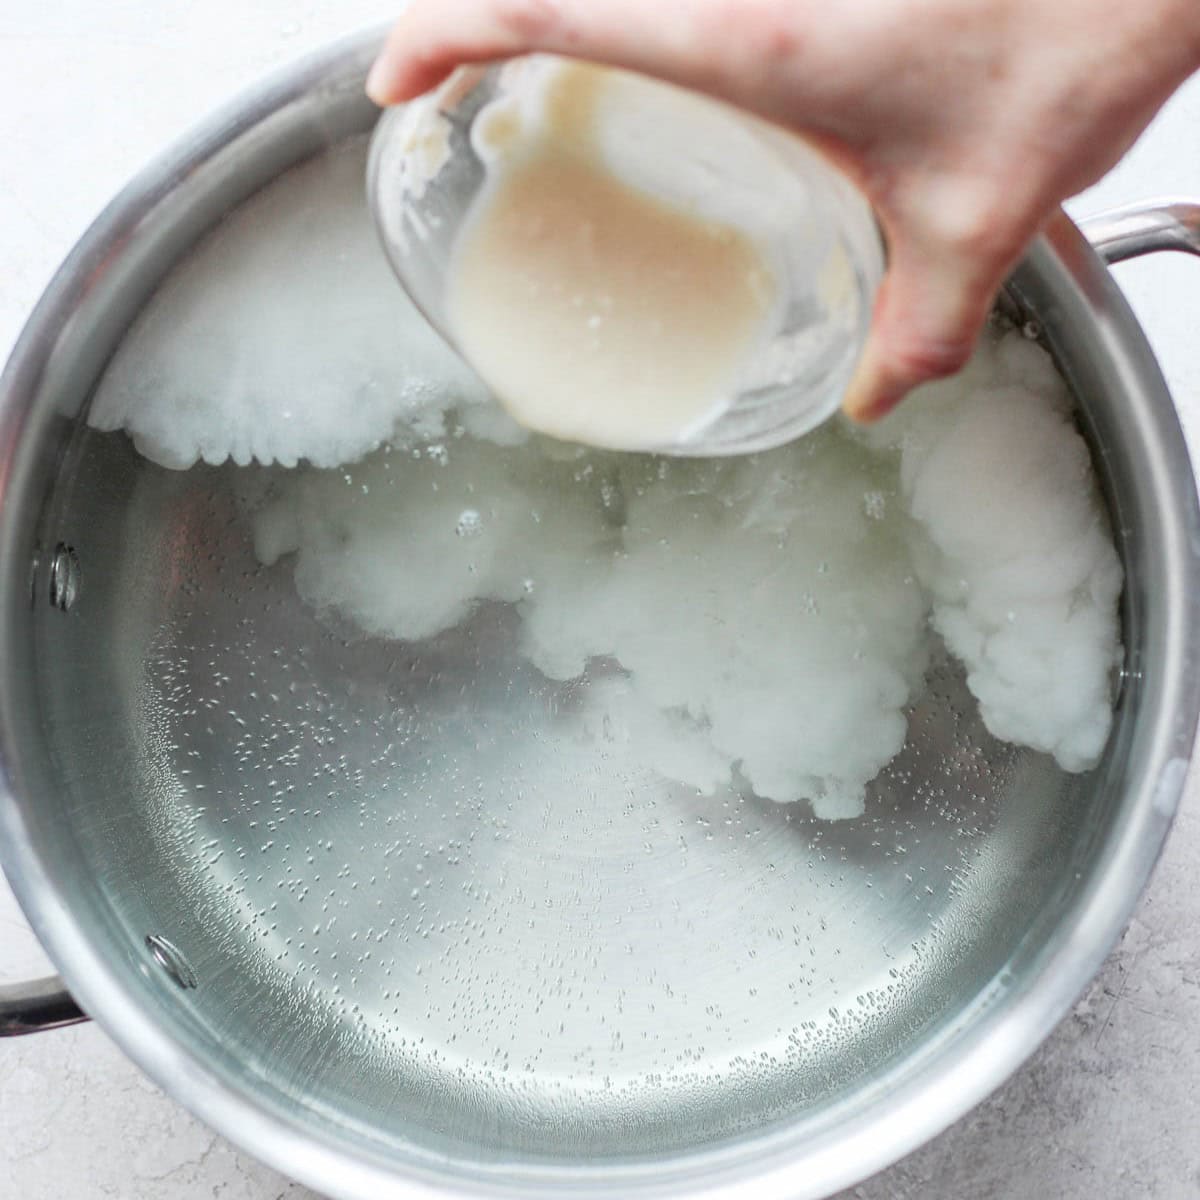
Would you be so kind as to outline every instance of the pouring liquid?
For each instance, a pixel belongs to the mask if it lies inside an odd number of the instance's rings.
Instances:
[[[746,230],[656,197],[619,178],[604,162],[597,136],[598,112],[612,73],[569,62],[555,68],[532,106],[501,99],[480,114],[473,132],[477,151],[489,174],[455,244],[446,294],[450,329],[464,354],[519,423],[556,437],[604,447],[652,449],[684,440],[716,418],[733,402],[739,370],[770,336],[780,288],[760,246]]]

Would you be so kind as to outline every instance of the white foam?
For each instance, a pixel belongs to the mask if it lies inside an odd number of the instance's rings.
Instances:
[[[967,669],[967,680],[988,730],[996,737],[1050,753],[1067,771],[1082,771],[1097,763],[1112,725],[1111,676],[1121,656],[1118,610],[1122,576],[1085,444],[1069,420],[1066,390],[1044,352],[1014,334],[982,349],[967,377],[932,387],[914,397],[876,436],[900,448],[901,489],[907,507],[919,525],[913,544],[914,569],[930,593],[933,625]]]
[[[339,612],[373,634],[415,641],[456,626],[482,598],[516,603],[522,620],[522,653],[551,680],[575,679],[597,658],[619,662],[626,682],[594,689],[591,706],[600,705],[624,750],[671,778],[706,791],[731,780],[735,766],[759,794],[781,800],[809,799],[826,816],[846,816],[861,811],[864,786],[904,743],[906,706],[921,677],[926,655],[925,600],[911,572],[898,517],[875,520],[864,515],[862,494],[879,486],[870,456],[835,429],[782,451],[741,461],[690,463],[601,454],[571,455],[540,441],[507,453],[465,438],[430,454],[379,454],[352,470],[298,472],[255,520],[257,551],[265,563],[294,548],[296,585],[309,604]]]
[[[900,748],[935,630],[963,663],[987,727],[998,737],[1053,754],[1063,768],[1078,772],[1096,763],[1111,725],[1110,674],[1120,654],[1117,606],[1122,576],[1084,445],[1070,423],[1067,392],[1046,355],[1016,334],[987,340],[961,377],[922,390],[880,427],[864,433],[833,425],[769,455],[710,463],[596,453],[528,436],[506,417],[410,309],[376,245],[362,201],[362,145],[347,147],[302,166],[240,209],[170,276],[124,342],[100,387],[89,419],[100,429],[126,428],[142,451],[163,465],[256,461],[302,468],[271,473],[267,487],[244,475],[259,559],[268,564],[293,555],[295,583],[304,600],[377,636],[415,641],[452,629],[488,599],[516,606],[522,655],[551,680],[588,679],[578,736],[604,739],[633,763],[706,793],[740,777],[766,798],[810,801],[822,817],[861,812],[865,785]]]
[[[98,430],[127,429],[144,455],[165,466],[182,469],[197,461],[294,465],[302,460],[327,467],[355,460],[395,437],[418,439],[443,436],[445,407],[484,400],[483,387],[412,309],[385,262],[364,207],[364,145],[351,141],[294,169],[238,209],[168,276],[119,348],[98,389],[88,419]]]
[[[582,678],[597,659],[619,663],[623,678],[590,682],[589,721],[642,765],[706,792],[730,782],[736,770],[764,798],[810,801],[818,815],[843,818],[861,812],[865,786],[904,744],[906,707],[917,692],[930,649],[929,623],[967,668],[968,682],[993,735],[1052,754],[1070,772],[1095,765],[1112,722],[1108,678],[1119,653],[1117,609],[1121,575],[1083,442],[1068,420],[1065,389],[1043,352],[1013,335],[985,345],[961,378],[923,390],[893,419],[864,436],[833,426],[774,453],[737,460],[690,462],[605,454],[538,439],[503,451],[465,435],[423,450],[379,453],[352,470],[295,473],[255,519],[257,552],[265,563],[294,551],[296,587],[315,608],[336,611],[374,635],[415,641],[451,629],[486,598],[518,606],[522,654],[552,681]]]

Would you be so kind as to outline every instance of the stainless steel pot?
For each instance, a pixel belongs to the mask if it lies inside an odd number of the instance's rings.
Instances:
[[[1115,941],[1162,847],[1185,779],[1200,702],[1195,596],[1200,578],[1200,512],[1184,443],[1157,365],[1102,260],[1155,250],[1200,248],[1200,207],[1177,203],[1115,216],[1084,236],[1065,221],[1033,248],[1004,301],[1017,319],[1034,322],[1071,384],[1109,504],[1127,578],[1123,617],[1127,654],[1115,727],[1104,762],[1087,777],[1066,777],[1041,758],[990,742],[953,676],[940,679],[918,706],[901,763],[876,782],[863,819],[829,826],[769,804],[698,810],[695,796],[655,795],[659,823],[630,819],[602,787],[585,812],[536,803],[498,814],[488,806],[488,763],[471,737],[381,745],[381,724],[402,700],[444,717],[447,688],[470,698],[466,717],[491,710],[486,657],[503,658],[503,637],[422,648],[336,637],[300,605],[285,573],[259,569],[237,516],[235,468],[166,472],[139,458],[121,435],[93,433],[80,417],[110,354],[160,279],[218,219],[288,167],[370,127],[375,113],[360,95],[375,37],[333,47],[237,102],[133,182],[74,250],[30,320],[0,387],[2,862],[28,916],[75,998],[159,1084],[227,1137],[287,1173],[335,1196],[825,1196],[880,1169],[948,1125],[1007,1077],[1062,1017]],[[8,1033],[58,1024],[80,1015],[57,980],[7,992],[0,1009]],[[425,772],[429,802],[380,814],[378,787]],[[477,807],[433,803],[457,773],[475,770],[482,789]],[[684,813],[714,830],[681,859],[669,816]],[[482,832],[468,870],[454,847]],[[439,901],[429,910],[411,896],[427,880]]]

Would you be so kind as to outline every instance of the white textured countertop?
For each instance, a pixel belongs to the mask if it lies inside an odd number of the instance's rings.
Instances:
[[[1061,1200],[1193,1200],[1200,1195],[1200,894],[1194,865],[1200,860],[1200,776],[1195,771],[1167,852],[1129,930],[1089,992],[1034,1059],[984,1105],[922,1151],[845,1196],[865,1200],[1017,1200],[1047,1196]],[[0,352],[6,353],[54,268],[109,196],[163,145],[263,71],[343,33],[392,14],[393,0],[48,0],[39,7],[0,0]],[[94,1026],[84,1026],[0,1044],[0,1200],[166,1200],[298,1200],[313,1194],[253,1162],[216,1137],[145,1081]],[[1185,421],[1194,457],[1200,458],[1200,262],[1177,255],[1128,264],[1118,274],[1157,350]],[[1200,79],[1180,94],[1122,166],[1072,208],[1078,214],[1161,193],[1200,196],[1200,85]],[[11,897],[0,881],[0,983],[43,973],[47,968]]]

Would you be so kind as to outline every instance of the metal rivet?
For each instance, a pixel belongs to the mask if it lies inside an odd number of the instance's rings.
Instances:
[[[50,564],[49,579],[49,599],[52,607],[66,613],[72,606],[77,598],[80,584],[80,564],[74,548],[61,542],[56,545]]]
[[[39,544],[34,550],[31,561],[30,578],[30,595],[31,605],[36,606],[38,597],[38,587],[41,562],[41,548]]]
[[[1116,671],[1113,701],[1114,707],[1118,706],[1124,698],[1126,690],[1133,685],[1141,682],[1144,674],[1139,670],[1133,670],[1126,666],[1122,666]]]
[[[184,989],[194,989],[197,985],[197,980],[194,972],[181,951],[167,939],[158,935],[147,935],[145,943],[156,962],[162,967],[178,986]]]

